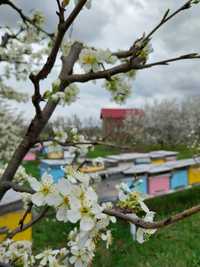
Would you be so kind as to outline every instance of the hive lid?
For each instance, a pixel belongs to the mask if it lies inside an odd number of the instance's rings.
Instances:
[[[9,189],[4,195],[1,201],[0,202],[0,206],[15,202],[21,200],[21,196],[19,192],[14,191],[13,189]]]
[[[179,154],[179,153],[175,151],[161,150],[156,150],[158,151],[153,151],[150,153],[159,153],[165,156],[175,156]]]
[[[65,165],[70,164],[73,158],[71,157],[67,158],[61,159],[52,160],[54,159],[49,159],[41,160],[41,163],[54,166],[57,165]]]
[[[132,164],[125,164],[127,165],[113,167],[109,168],[108,168],[105,170],[104,170],[96,173],[100,175],[104,175],[108,174],[106,175],[118,174],[123,172],[129,168],[130,168]]]
[[[135,165],[131,167],[123,172],[125,175],[134,174],[140,174],[147,173],[150,168],[151,168],[152,164],[142,164],[140,165]]]
[[[165,153],[157,151],[153,151],[149,153],[149,155],[151,159],[155,159],[164,158],[166,156]]]
[[[113,159],[108,157],[106,157],[101,159],[105,162],[118,163],[118,160],[117,159]]]
[[[179,160],[172,162],[168,162],[165,164],[169,166],[173,169],[175,169],[187,167],[195,164],[195,161],[192,159],[182,159],[184,160]]]
[[[151,166],[149,170],[148,171],[149,174],[156,174],[170,172],[172,170],[171,166],[170,166],[166,164],[157,165],[151,164]]]
[[[121,153],[123,154],[108,156],[107,158],[120,161],[132,161],[139,158],[148,158],[149,156],[148,154],[144,153]]]

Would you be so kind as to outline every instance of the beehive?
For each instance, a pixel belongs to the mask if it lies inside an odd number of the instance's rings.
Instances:
[[[102,164],[98,163],[100,164],[94,164],[92,160],[88,160],[84,162],[86,163],[79,169],[81,171],[79,172],[86,173],[93,173],[104,170],[104,166],[102,162]]]
[[[54,182],[58,182],[63,176],[64,178],[64,168],[68,163],[69,165],[70,160],[68,159],[52,160],[48,159],[46,160],[41,160],[40,165],[40,173],[41,177],[44,173],[47,173],[53,177],[54,181]]]
[[[188,186],[188,169],[190,165],[191,160],[178,160],[178,161],[171,162],[173,161],[167,163],[167,165],[171,167],[172,171],[171,170],[170,185],[170,189],[176,190]]]
[[[161,166],[155,166],[150,169],[148,173],[149,192],[150,195],[156,195],[163,194],[169,191],[170,189],[170,179],[171,171],[170,167],[159,165]]]
[[[189,182],[190,185],[200,184],[200,162],[199,158],[197,159],[193,159],[192,158],[191,163],[188,170]]]
[[[12,190],[8,190],[7,192],[0,203],[0,228],[6,227],[10,230],[12,230],[18,227],[20,219],[23,217],[25,211],[24,211],[22,207],[23,205],[20,195],[16,192]],[[29,242],[32,238],[32,228],[28,228],[28,229],[20,233],[16,234],[13,238],[15,240],[29,240]],[[24,222],[25,224],[29,222],[30,221],[32,217],[31,213],[29,213],[26,218]],[[4,239],[5,235],[1,234],[3,235],[0,235],[0,240]]]
[[[45,142],[44,145],[43,149],[43,153],[47,156],[48,159],[63,159],[64,157],[64,148],[62,146],[54,144],[55,143],[49,142]]]
[[[148,177],[147,173],[150,167],[150,164],[147,164],[143,165],[139,165],[133,166],[123,172],[127,180],[128,176],[130,180],[128,183],[129,188],[131,189],[131,188],[135,191],[139,192],[143,194],[148,194]]]
[[[164,154],[158,151],[154,151],[149,153],[151,159],[151,163],[156,165],[160,165],[166,162],[166,159]]]

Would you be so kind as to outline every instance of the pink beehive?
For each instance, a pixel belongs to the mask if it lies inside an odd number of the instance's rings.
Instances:
[[[169,191],[170,187],[170,173],[166,173],[164,174],[159,174],[151,175],[149,178],[149,194],[152,195],[157,195],[165,193]]]
[[[31,150],[26,154],[26,156],[24,158],[25,161],[32,161],[36,160],[36,152]]]

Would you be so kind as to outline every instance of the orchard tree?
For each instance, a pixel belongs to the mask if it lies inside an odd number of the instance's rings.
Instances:
[[[173,147],[180,145],[190,146],[195,143],[194,152],[200,139],[200,131],[199,126],[200,120],[199,113],[198,108],[199,110],[200,98],[198,97],[193,97],[182,100],[182,102],[177,101],[176,99],[172,100],[163,100],[159,102],[155,101],[150,104],[146,104],[143,109],[145,113],[141,116],[128,116],[125,122],[124,132],[124,136],[127,136],[127,144],[137,145],[136,146],[141,144],[142,146],[157,145],[163,146],[163,148],[168,146]]]
[[[14,152],[17,146],[17,145],[21,140],[24,132],[22,131],[24,130],[23,121],[19,115],[18,116],[14,116],[12,115],[12,111],[4,104],[0,102],[0,157],[2,162],[8,161]]]
[[[149,68],[160,65],[164,66],[177,61],[200,58],[197,53],[183,55],[151,63],[147,62],[152,49],[150,43],[154,34],[158,30],[170,20],[199,3],[199,0],[190,0],[173,12],[167,10],[160,21],[151,32],[144,34],[132,43],[127,51],[112,51],[108,49],[98,49],[79,42],[66,42],[64,38],[83,8],[92,8],[92,1],[88,0],[56,0],[58,20],[57,31],[52,34],[43,29],[44,16],[39,12],[34,12],[29,16],[11,0],[0,0],[0,6],[7,5],[16,12],[21,20],[17,29],[12,29],[6,26],[1,28],[2,34],[2,40],[0,48],[0,60],[4,67],[1,76],[1,90],[7,87],[7,77],[15,76],[17,80],[29,78],[32,82],[34,92],[32,98],[32,102],[35,109],[35,116],[32,120],[23,138],[8,163],[2,171],[0,186],[0,200],[8,189],[12,188],[17,191],[21,192],[27,209],[21,221],[19,227],[11,231],[1,228],[1,233],[5,233],[6,237],[0,248],[0,258],[1,266],[67,266],[84,267],[91,266],[98,242],[101,238],[109,247],[111,240],[111,233],[108,225],[121,218],[137,227],[136,239],[141,243],[158,229],[174,223],[200,211],[200,205],[191,208],[161,221],[154,222],[154,212],[150,211],[139,194],[135,192],[130,192],[124,184],[119,186],[119,202],[115,205],[108,203],[99,204],[97,195],[92,186],[91,177],[81,173],[77,167],[77,153],[72,165],[65,168],[65,175],[56,185],[53,181],[52,177],[46,174],[39,180],[33,177],[29,177],[20,166],[24,157],[30,148],[40,141],[40,136],[44,128],[54,112],[58,104],[69,104],[76,100],[79,91],[78,84],[103,79],[105,87],[111,94],[113,100],[120,103],[124,101],[130,96],[132,82],[138,70]],[[54,208],[56,220],[65,222],[69,222],[75,225],[74,229],[70,232],[65,247],[57,249],[51,248],[33,256],[30,243],[21,241],[15,242],[11,240],[14,235],[26,229],[45,217],[50,208]],[[97,143],[86,139],[73,128],[67,132],[54,128],[54,141],[74,145],[77,151],[86,152],[89,144]],[[48,78],[57,60],[61,55],[62,65],[57,80],[52,81],[52,86],[48,90],[42,91],[41,82]],[[27,224],[23,223],[27,213],[37,206],[40,212]],[[68,12],[73,4],[72,12]],[[47,104],[42,108],[42,102]],[[27,182],[31,186],[27,188]]]

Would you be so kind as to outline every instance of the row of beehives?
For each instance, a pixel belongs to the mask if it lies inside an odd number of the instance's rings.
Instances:
[[[108,166],[113,164],[113,166],[117,164],[117,165],[121,164],[120,165],[126,164],[131,162],[131,163],[135,165],[142,164],[162,164],[169,161],[175,161],[177,158],[178,152],[170,151],[160,150],[158,151],[154,151],[147,153],[124,153],[122,154],[109,156],[104,159]]]
[[[38,144],[37,146],[29,150],[29,151],[24,158],[25,161],[33,161],[37,159],[38,159],[39,156],[44,156],[48,159],[62,159],[66,158],[71,157],[70,153],[69,152],[69,147],[65,148],[59,145],[57,145],[51,142],[46,142],[42,145]]]
[[[109,200],[109,201],[117,199],[117,191],[116,186],[120,183],[126,183],[131,190],[137,191],[147,196],[154,196],[168,193],[175,190],[182,189],[193,185],[200,184],[200,166],[199,168],[200,158],[194,159],[180,160],[172,162],[168,162],[159,165],[151,164],[132,165],[131,167],[127,165],[110,168],[102,172],[99,172],[99,175],[103,178],[102,182],[97,187],[97,191],[102,201],[105,200]]]
[[[148,153],[125,153],[117,155],[109,156],[105,158],[101,158],[105,166],[101,165],[95,166],[91,165],[92,160],[86,160],[84,165],[80,171],[89,173],[96,172],[105,173],[109,173],[113,171],[123,170],[124,167],[141,164],[161,164],[167,161],[175,161],[178,153],[169,151],[155,151]],[[40,165],[40,171],[41,177],[46,171],[53,176],[55,183],[64,175],[63,167],[70,163],[72,158],[68,156],[63,159],[47,159],[41,160]]]
[[[200,161],[199,157],[198,159],[194,159],[180,160],[172,162],[168,162],[157,166],[151,164],[149,165],[142,165],[134,166],[130,168],[123,171],[124,177],[130,188],[145,194],[154,195],[163,194],[171,190],[177,190],[186,187],[190,185],[200,184],[200,169],[199,165]]]

